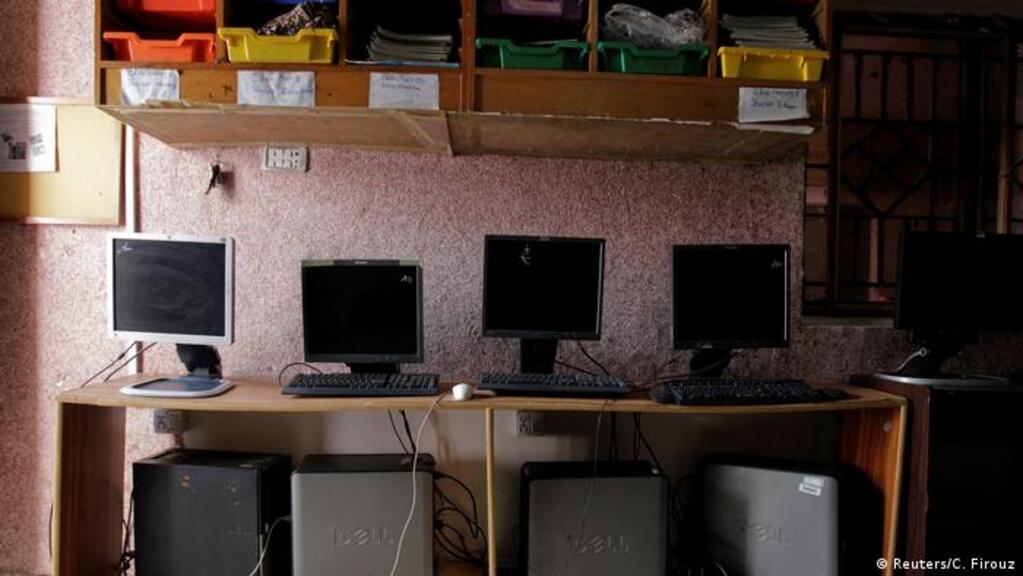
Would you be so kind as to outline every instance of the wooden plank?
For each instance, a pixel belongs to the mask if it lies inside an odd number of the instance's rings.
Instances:
[[[488,576],[498,576],[498,571],[496,502],[495,459],[494,409],[489,408],[484,411],[485,426],[486,490],[487,534]]]
[[[123,408],[80,405],[61,403],[57,409],[56,481],[55,486],[53,536],[53,575],[60,576],[114,574],[121,554],[124,481],[125,412]]]
[[[507,154],[551,157],[661,160],[681,160],[711,162],[734,162],[751,163],[771,161],[804,154],[807,137],[803,135],[752,130],[739,130],[729,125],[684,123],[664,121],[619,120],[600,118],[550,117],[515,115],[448,114],[454,154]]]
[[[739,88],[743,85],[768,86],[792,86],[806,89],[810,119],[803,123],[821,124],[825,89],[822,84],[737,81],[700,77],[637,75],[626,74],[479,69],[476,78],[477,110],[481,112],[533,115],[551,115],[640,119],[667,119],[701,121],[734,122],[737,118]]]
[[[844,412],[840,420],[839,457],[844,464],[850,465],[861,471],[880,494],[883,502],[883,523],[880,547],[883,556],[890,564],[880,572],[885,576],[893,575],[891,560],[895,557],[898,534],[898,523],[902,481],[902,463],[907,412],[907,408],[903,400],[902,405],[885,408]]]
[[[597,51],[597,43],[600,38],[600,0],[589,0],[586,24],[585,29],[585,37],[586,41],[589,46],[589,51],[587,55],[587,67],[589,71],[594,72],[599,71],[599,57]]]
[[[359,108],[318,108],[314,109],[228,106],[204,106],[196,108],[103,107],[103,109],[123,122],[172,146],[182,148],[205,147],[258,146],[271,142],[342,148],[451,154],[447,117],[441,112],[378,110]]]
[[[719,44],[718,24],[719,20],[718,16],[719,6],[718,0],[702,0],[700,12],[707,28],[705,41],[708,43],[709,51],[707,73],[708,78],[717,78],[718,59],[717,52]]]
[[[256,65],[232,65],[223,64],[189,67],[153,66],[157,68],[175,68],[180,70],[181,99],[191,103],[231,105],[237,103],[237,71],[242,70],[313,70],[316,74],[316,107],[368,107],[368,100],[370,76],[371,72],[394,72],[438,75],[440,87],[440,106],[442,110],[458,111],[461,106],[461,82],[458,70],[426,68],[364,67],[351,66],[344,69],[334,66]],[[112,105],[120,105],[120,70],[127,67],[120,63],[105,63],[102,72],[104,80],[104,90],[101,102]]]
[[[202,411],[299,413],[371,410],[427,410],[436,397],[328,398],[300,398],[282,395],[276,381],[265,377],[233,377],[234,389],[220,396],[203,399],[148,398],[119,394],[120,387],[160,376],[152,374],[130,376],[65,392],[58,397],[59,402],[107,407],[158,408]],[[657,404],[650,400],[647,393],[639,391],[624,399],[612,400],[559,397],[552,398],[507,396],[487,397],[480,393],[472,400],[459,402],[446,397],[438,406],[437,410],[521,410],[595,412],[650,412],[700,415],[713,414],[765,414],[823,412],[840,412],[865,409],[898,407],[906,404],[904,399],[877,390],[847,386],[835,383],[820,383],[821,386],[844,388],[856,397],[838,402],[765,406],[681,406]],[[441,390],[446,392],[449,386],[442,383]]]
[[[476,55],[475,44],[477,24],[477,0],[462,0],[462,17],[461,21],[462,33],[462,47],[460,57],[462,72],[460,77],[462,96],[460,111],[466,111],[474,109],[475,85],[471,80],[475,76],[476,66]]]

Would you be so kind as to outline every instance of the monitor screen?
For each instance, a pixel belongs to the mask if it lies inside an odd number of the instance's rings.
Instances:
[[[980,236],[963,233],[921,232],[906,232],[903,236],[896,309],[896,328],[920,331],[1016,331],[1023,330],[1023,276],[1019,269],[1023,256],[1023,236],[997,235]]]
[[[601,239],[581,239],[534,237],[510,237],[488,236],[485,240],[483,306],[483,331],[486,336],[548,339],[599,339],[601,326],[602,288],[605,241]]]
[[[233,339],[233,243],[232,239],[148,235],[116,235],[111,238],[110,257],[110,314],[112,331],[118,336],[140,340],[207,345],[229,344]]]
[[[388,362],[417,362],[422,360],[421,271],[418,263],[391,261],[304,261],[302,272],[303,323],[306,361],[319,362],[383,363]]]
[[[785,245],[676,245],[673,250],[673,337],[675,349],[785,347],[789,338],[789,247]]]

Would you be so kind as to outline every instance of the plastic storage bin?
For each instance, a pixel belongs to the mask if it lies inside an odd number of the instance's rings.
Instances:
[[[292,36],[260,36],[250,28],[221,28],[218,35],[227,43],[228,57],[231,62],[252,63],[333,63],[334,45],[338,42],[337,32],[333,29],[305,29]]]
[[[521,16],[556,19],[568,22],[580,22],[583,18],[583,0],[485,0],[484,7],[484,13],[489,16]]]
[[[673,49],[647,49],[639,48],[628,42],[617,42],[603,41],[598,43],[598,50],[603,56],[603,70],[612,72],[650,74],[701,75],[705,72],[705,62],[709,54],[709,47],[704,44],[689,44]]]
[[[736,47],[721,47],[718,51],[720,59],[722,77],[729,78],[764,79],[798,81],[820,81],[824,62],[829,58],[828,52],[811,50],[789,50]]]
[[[115,60],[122,61],[157,63],[216,62],[216,39],[213,33],[183,33],[175,40],[143,40],[138,34],[131,32],[107,32],[103,34],[103,39],[112,46]]]
[[[151,27],[163,29],[185,28],[205,28],[212,31],[215,26],[216,0],[116,0],[117,10],[131,19]]]
[[[584,42],[565,40],[542,46],[520,46],[507,39],[477,38],[476,43],[479,59],[479,65],[483,67],[527,69],[572,70],[585,69],[587,64],[586,56],[589,50],[588,44]]]

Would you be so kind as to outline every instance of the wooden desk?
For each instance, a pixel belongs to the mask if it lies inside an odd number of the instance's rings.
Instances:
[[[267,378],[233,378],[236,387],[224,395],[203,399],[166,399],[120,395],[118,388],[142,380],[144,376],[133,376],[66,392],[58,397],[57,457],[53,533],[55,576],[110,574],[120,558],[124,486],[125,411],[129,408],[232,412],[313,413],[357,411],[428,410],[437,397],[375,398],[298,398],[281,395],[275,381]],[[714,406],[706,407],[663,405],[650,401],[643,392],[620,400],[559,398],[492,397],[459,402],[446,393],[437,405],[436,410],[483,411],[485,424],[488,534],[496,534],[494,412],[499,411],[621,412],[690,415],[738,415],[836,412],[839,420],[838,460],[865,473],[884,499],[883,551],[888,558],[894,556],[898,515],[907,401],[883,391],[830,384],[848,390],[855,398],[831,403],[766,406]],[[456,576],[472,573],[465,564],[442,564],[439,576]],[[496,576],[497,538],[489,538],[490,576]]]

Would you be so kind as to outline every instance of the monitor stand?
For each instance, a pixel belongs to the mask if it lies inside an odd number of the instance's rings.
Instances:
[[[942,366],[946,361],[958,355],[967,345],[976,341],[976,335],[947,333],[926,335],[915,339],[921,343],[920,347],[909,355],[898,368],[890,372],[878,372],[873,375],[878,380],[910,385],[931,386],[956,386],[969,387],[1004,386],[1010,383],[1007,378],[983,375],[960,375],[943,373]]]
[[[527,373],[548,374],[553,373],[558,347],[558,339],[520,339],[520,373]]]
[[[138,396],[170,398],[197,398],[215,396],[230,390],[233,386],[232,382],[221,378],[222,374],[221,359],[215,347],[203,345],[190,345],[178,344],[176,347],[178,356],[189,372],[185,375],[174,378],[158,378],[127,386],[121,389],[121,393]]]
[[[689,371],[689,375],[693,377],[710,378],[720,378],[730,363],[733,352],[731,349],[698,349],[693,352],[690,360]]]
[[[400,374],[400,365],[397,363],[355,363],[349,362],[347,364],[351,373],[356,374]]]

